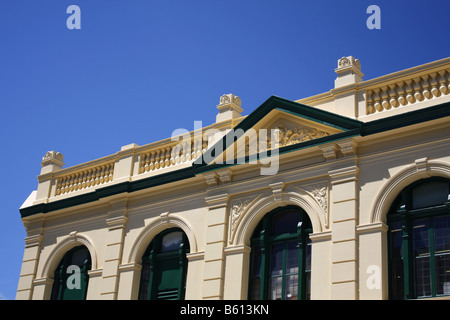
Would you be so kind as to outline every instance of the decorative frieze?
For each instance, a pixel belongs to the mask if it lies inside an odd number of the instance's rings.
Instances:
[[[273,129],[272,135],[267,137],[267,145],[269,149],[278,148],[303,142],[323,137],[330,135],[326,132],[324,132],[314,128],[313,129],[305,128],[301,129],[297,128],[290,129],[283,125],[279,125]]]

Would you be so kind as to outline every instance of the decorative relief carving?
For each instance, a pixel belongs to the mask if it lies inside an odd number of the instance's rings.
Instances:
[[[263,196],[262,193],[261,195],[251,198],[240,200],[233,201],[230,208],[230,223],[229,232],[230,230],[229,242],[232,243],[239,223],[250,207],[252,205],[259,199]]]
[[[54,160],[63,161],[64,157],[61,153],[54,151],[48,151],[43,158],[42,161]]]
[[[325,225],[327,228],[329,223],[328,220],[328,183],[326,182],[318,182],[318,183],[307,185],[302,187],[304,190],[311,194],[321,207],[323,210],[325,214]]]
[[[311,185],[305,186],[305,190],[312,194],[324,210],[326,213],[328,210],[328,186],[326,182],[322,182],[324,183],[319,183]]]
[[[342,57],[338,62],[338,66],[341,67],[343,67],[351,64],[350,60],[346,57]]]
[[[227,95],[222,95],[220,99],[220,104],[224,104],[232,102],[231,101],[230,97]]]
[[[237,201],[232,204],[231,209],[231,230],[234,231],[235,227],[237,222],[248,205],[249,205],[250,201],[251,200],[245,200],[241,201]]]
[[[241,105],[241,101],[239,97],[234,95],[235,94],[225,94],[220,97],[220,105],[223,105],[232,103],[240,107]]]
[[[353,66],[357,68],[359,71],[361,68],[361,64],[359,60],[351,56],[347,57],[342,57],[342,58],[338,60],[338,68],[344,68],[349,66]]]
[[[280,126],[275,127],[274,131],[271,137],[267,137],[267,144],[269,149],[282,147],[290,145],[323,137],[329,135],[328,133],[315,129],[301,129],[297,128],[293,129],[290,129],[283,125],[278,125]],[[272,141],[272,137],[274,138]]]

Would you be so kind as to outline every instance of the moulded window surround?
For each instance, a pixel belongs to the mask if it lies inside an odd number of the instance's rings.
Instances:
[[[311,223],[307,215],[301,208],[294,206],[288,206],[276,209],[265,215],[256,228],[251,239],[251,252],[249,286],[248,298],[256,300],[288,300],[309,299],[310,293],[311,249],[311,243],[308,236],[312,231]]]
[[[85,300],[86,298],[89,279],[88,272],[91,268],[91,259],[89,251],[85,246],[78,246],[73,248],[65,254],[55,271],[54,276],[54,281],[51,296],[51,300]],[[74,268],[76,265],[79,269]]]
[[[404,189],[397,197],[393,203],[387,217],[389,228],[388,236],[389,262],[389,298],[394,299],[412,299],[450,296],[450,180],[435,177],[417,181]]]
[[[139,294],[139,300],[183,300],[185,296],[185,288],[187,268],[187,260],[186,255],[189,251],[189,243],[184,232],[177,228],[172,228],[164,231],[157,235],[152,241],[148,247],[142,258],[142,267]]]

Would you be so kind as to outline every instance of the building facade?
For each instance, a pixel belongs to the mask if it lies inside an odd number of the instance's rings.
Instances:
[[[334,88],[327,92],[295,101],[272,96],[248,116],[243,116],[240,98],[230,93],[220,97],[215,124],[142,146],[132,144],[124,146],[117,153],[65,169],[63,155],[54,151],[45,153],[37,187],[20,208],[21,218],[26,229],[25,248],[16,299],[25,299],[326,299],[397,299],[438,298],[450,296],[450,57],[369,80],[363,80],[360,62],[351,56],[338,59]]]

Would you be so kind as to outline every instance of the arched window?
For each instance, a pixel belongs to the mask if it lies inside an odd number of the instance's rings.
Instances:
[[[85,246],[77,246],[66,253],[56,269],[54,275],[54,281],[51,296],[51,300],[85,300],[87,292],[89,277],[88,272],[91,268],[91,259],[89,251]]]
[[[405,299],[431,297],[450,295],[450,180],[440,178],[430,178],[418,181],[404,189],[397,197],[393,203],[387,218],[389,229],[389,287],[390,299]]]
[[[248,298],[258,300],[286,300],[309,299],[310,295],[311,249],[309,235],[312,231],[311,223],[306,213],[298,207],[290,206],[277,209],[264,216],[256,228],[251,239],[251,255]]]
[[[177,228],[173,228],[164,231],[155,237],[147,249],[142,259],[142,267],[139,297],[140,300],[180,300],[184,299],[187,268],[187,260],[186,255],[189,251],[189,243],[184,232]]]

